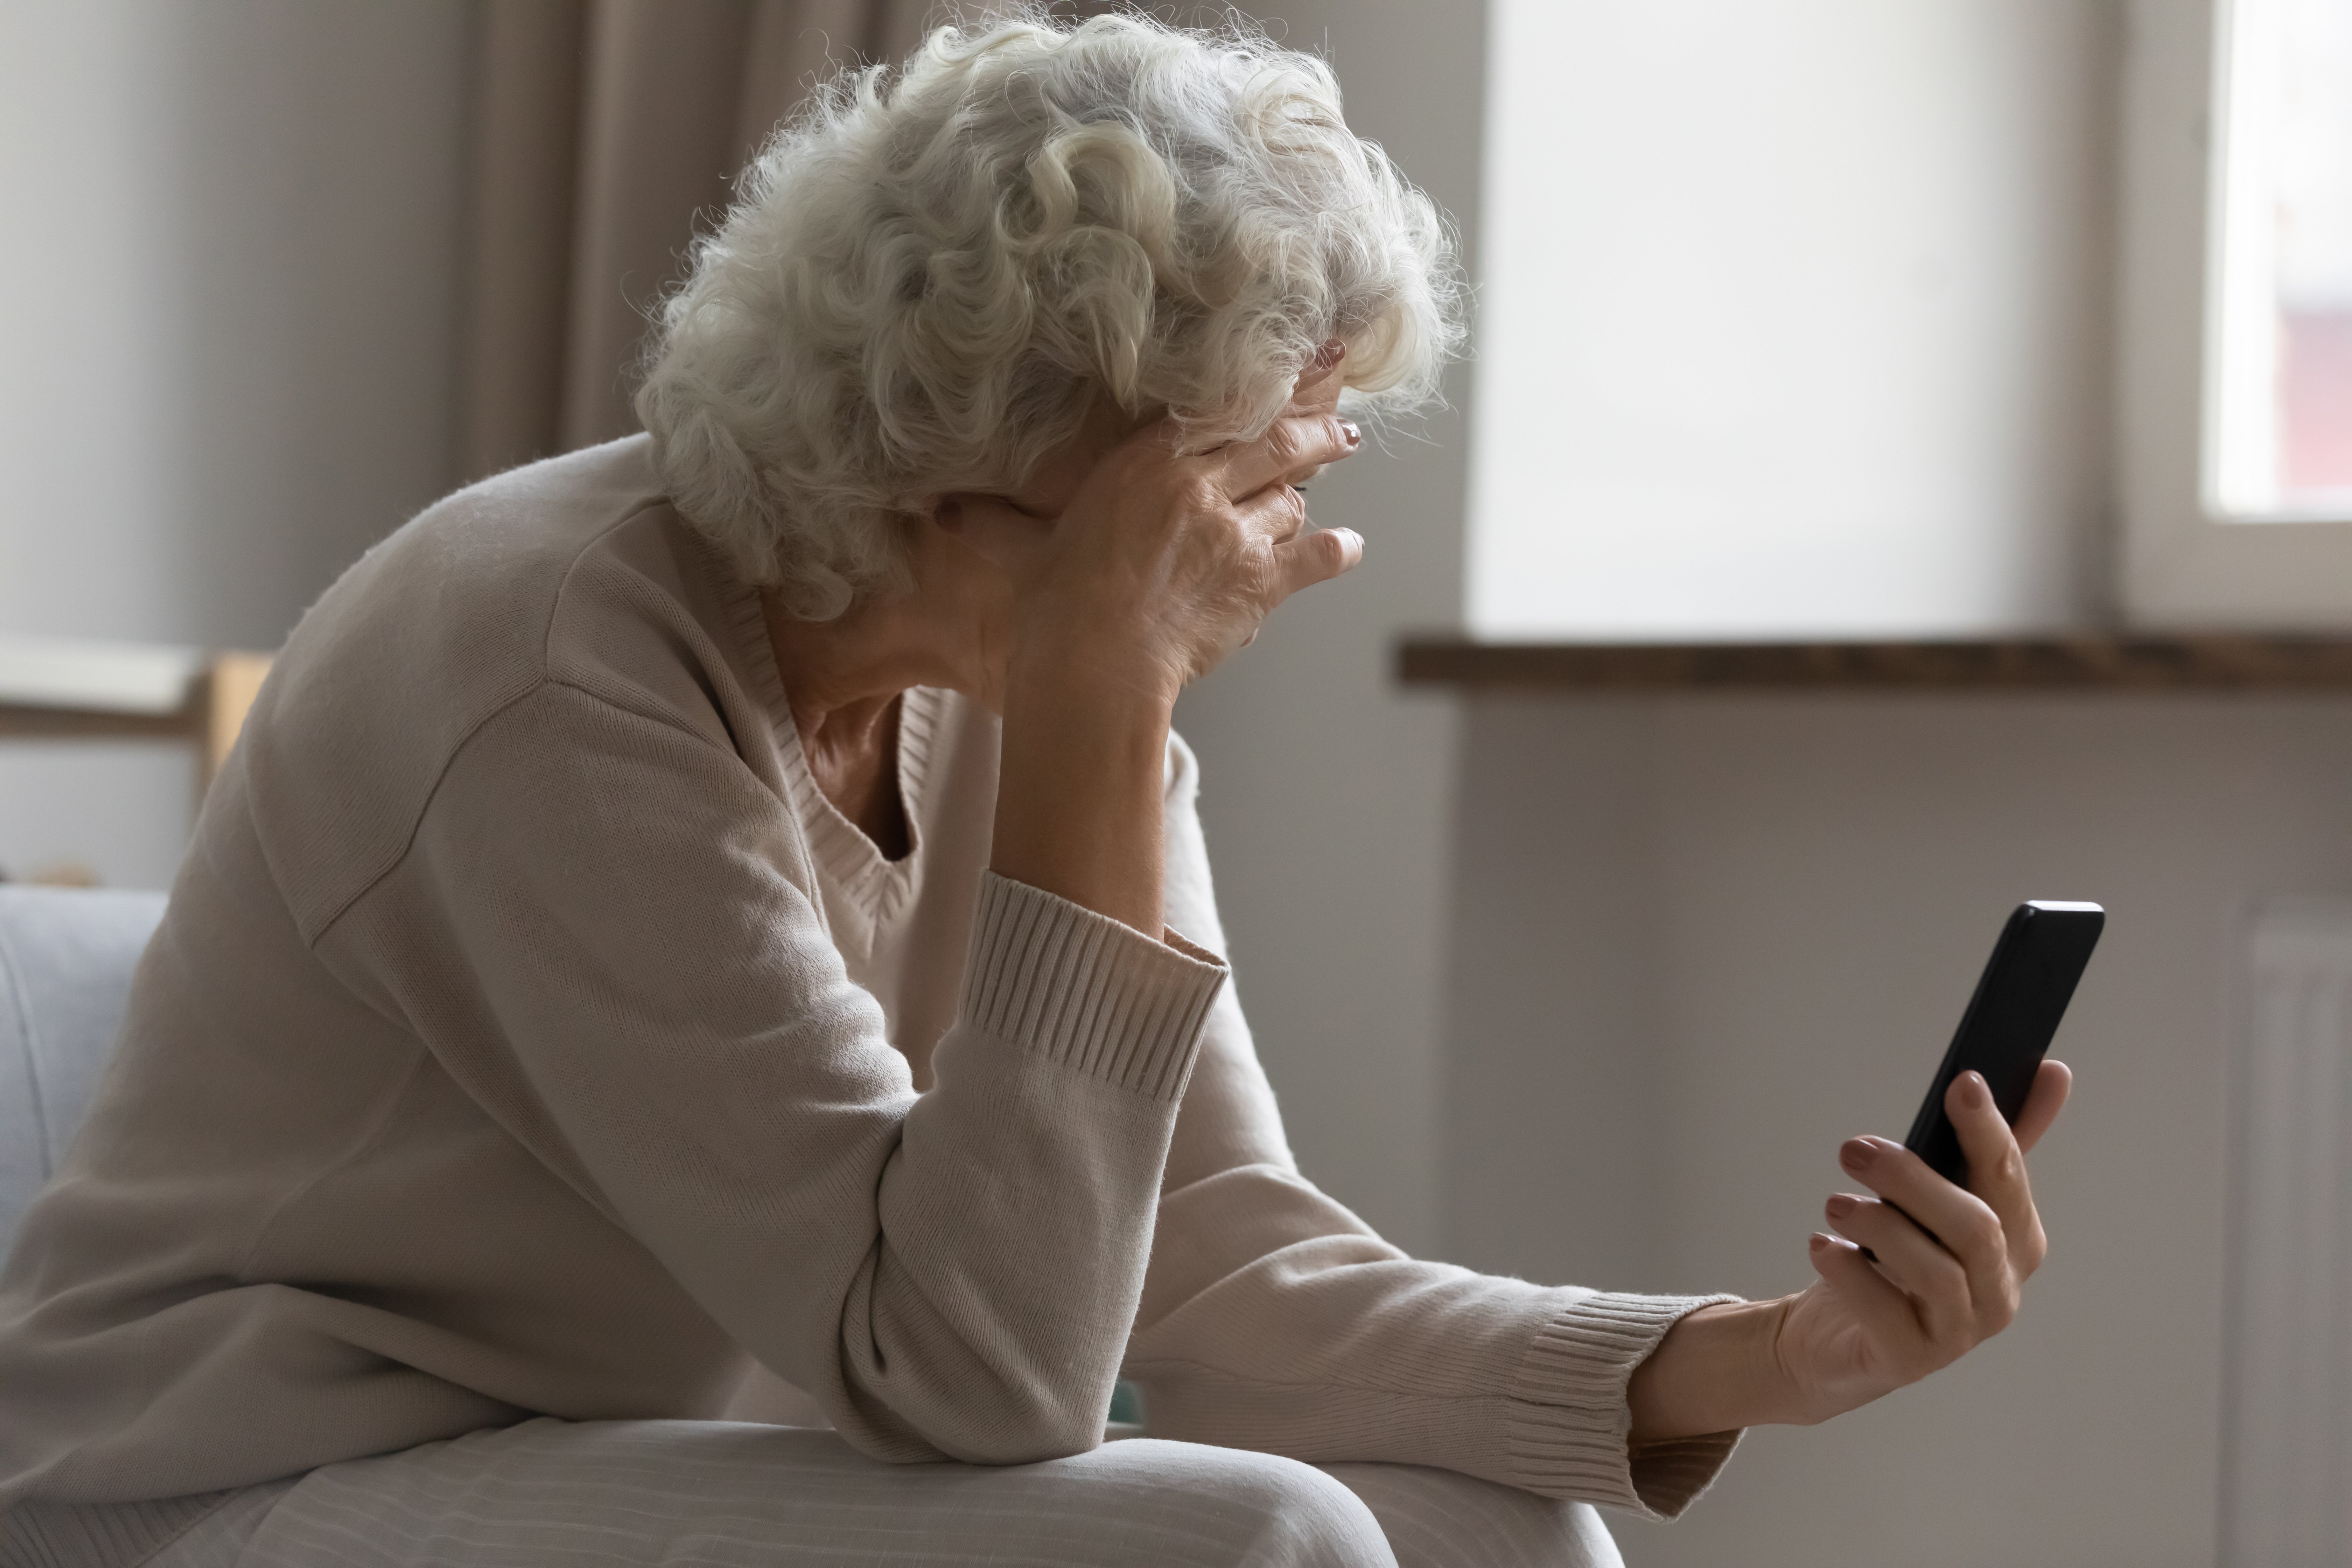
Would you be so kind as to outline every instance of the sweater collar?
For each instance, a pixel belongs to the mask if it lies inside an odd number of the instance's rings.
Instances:
[[[739,654],[768,720],[785,794],[825,902],[856,917],[855,947],[870,950],[877,931],[904,910],[920,885],[934,747],[949,692],[914,686],[902,695],[897,729],[896,773],[909,835],[909,852],[893,861],[825,795],[814,778],[787,697],[786,681],[768,633],[758,588],[730,573],[730,618]],[[853,935],[831,919],[837,944]]]

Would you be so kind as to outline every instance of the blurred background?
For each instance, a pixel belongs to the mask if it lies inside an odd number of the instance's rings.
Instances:
[[[1842,1137],[1903,1131],[2008,908],[2027,897],[2100,900],[2111,924],[2060,1041],[2080,1093],[2035,1169],[2055,1250],[2017,1326],[1954,1371],[1822,1429],[1756,1432],[1710,1498],[1671,1528],[1612,1521],[1634,1565],[2284,1563],[2352,1559],[2352,0],[1264,0],[1265,25],[1336,65],[1355,128],[1380,141],[1457,221],[1478,286],[1475,351],[1451,378],[1450,405],[1318,485],[1316,515],[1368,537],[1362,570],[1297,602],[1185,704],[1240,984],[1306,1170],[1408,1248],[1555,1283],[1769,1295],[1798,1288]],[[926,18],[913,0],[0,0],[0,869],[16,878],[167,886],[205,769],[205,704],[238,678],[215,654],[275,648],[307,604],[369,544],[458,482],[629,430],[626,369],[643,319],[745,153],[827,60],[902,53]],[[1832,673],[1795,691],[1722,645],[1808,645]],[[1660,655],[1633,681],[1570,657],[1598,644]],[[1451,652],[1435,679],[1399,680],[1401,640]]]

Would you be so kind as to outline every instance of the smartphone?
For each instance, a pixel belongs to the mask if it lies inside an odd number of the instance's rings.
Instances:
[[[1904,1145],[1956,1184],[1967,1185],[1967,1161],[1944,1106],[1947,1091],[1957,1076],[1973,1069],[1983,1076],[2004,1119],[2013,1126],[2027,1100],[2040,1063],[2049,1047],[2104,927],[2105,910],[2094,902],[2029,901],[2011,914]]]

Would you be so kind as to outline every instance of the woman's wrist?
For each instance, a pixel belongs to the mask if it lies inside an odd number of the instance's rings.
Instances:
[[[1035,700],[1095,709],[1114,723],[1155,711],[1163,719],[1171,713],[1184,683],[1184,672],[1150,649],[1132,625],[1102,625],[1094,617],[1038,613],[1016,619],[1004,666],[1004,701],[1011,704],[1018,689]]]
[[[1779,1358],[1779,1337],[1790,1299],[1717,1304],[1701,1308],[1678,1321],[1633,1374],[1626,1395],[1633,1423],[1629,1441],[1634,1446],[1775,1423],[1802,1423],[1820,1418],[1807,1412],[1801,1394]]]
[[[1157,937],[1162,929],[1162,799],[1166,752],[1176,686],[1147,661],[1099,645],[1093,658],[1079,645],[1052,651],[1033,643],[1013,649],[1003,695],[1003,749],[991,866],[998,874],[1039,888]]]

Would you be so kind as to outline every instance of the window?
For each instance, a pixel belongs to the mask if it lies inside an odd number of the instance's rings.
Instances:
[[[1668,638],[1971,635],[2121,618],[2152,629],[2352,630],[2352,0],[2048,0],[1995,6],[1974,0],[1496,0],[1491,8],[1466,606],[1470,628],[1486,637]]]
[[[2235,0],[2222,13],[2216,85],[2219,164],[2214,194],[2214,259],[2208,374],[2207,502],[2217,518],[2241,521],[2344,521],[2352,517],[2352,0]]]
[[[2150,627],[2341,631],[2352,627],[2352,0],[2131,0],[2120,248],[2120,605],[2132,621]]]
[[[2069,624],[2106,590],[2094,540],[2105,517],[2113,62],[2120,38],[2111,6],[2090,0],[1989,5],[1983,0],[1496,0],[1490,9],[1466,619],[1484,637],[1674,639],[1956,636]]]

